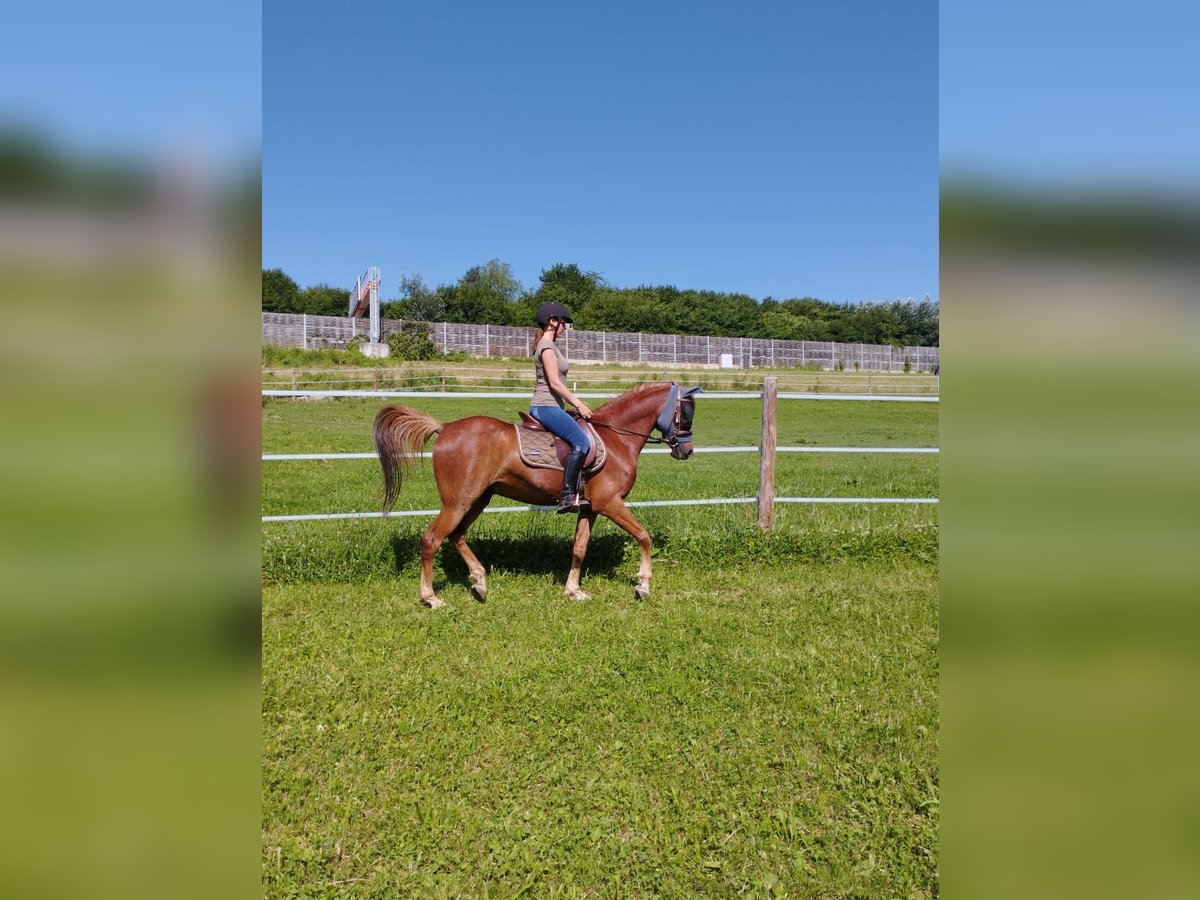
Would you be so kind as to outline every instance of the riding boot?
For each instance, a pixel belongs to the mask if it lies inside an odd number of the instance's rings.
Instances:
[[[573,450],[568,456],[565,462],[563,488],[557,506],[557,513],[564,513],[577,511],[580,505],[579,488],[585,452]]]
[[[576,492],[578,500],[578,504],[581,508],[586,507],[590,507],[590,502],[585,496],[585,483],[582,470],[576,482]]]

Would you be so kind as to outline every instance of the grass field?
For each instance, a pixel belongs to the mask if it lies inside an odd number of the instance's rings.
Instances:
[[[562,597],[573,522],[545,513],[483,516],[471,531],[472,545],[491,573],[487,604],[471,599],[464,566],[451,548],[439,554],[434,583],[450,607],[432,614],[416,603],[418,519],[265,524],[263,544],[263,879],[269,896],[419,896],[448,897],[933,896],[938,892],[937,507],[783,506],[770,537],[755,529],[753,506],[637,509],[655,544],[653,593],[647,602],[633,599],[637,545],[611,523],[598,524],[583,574],[591,600],[579,604]],[[937,446],[937,405],[786,401],[779,404],[781,445]],[[781,454],[778,492],[810,496],[937,496],[937,456]],[[263,513],[377,510],[382,492],[374,461],[264,462]],[[377,401],[263,401],[263,452],[366,452]],[[646,456],[631,500],[754,495],[758,463],[755,454],[698,454],[686,461]],[[760,410],[756,401],[701,401],[696,416],[697,446],[757,444]],[[482,412],[513,419],[522,401],[431,400],[413,403],[444,420]],[[435,495],[427,467],[402,489],[398,508],[434,508]]]

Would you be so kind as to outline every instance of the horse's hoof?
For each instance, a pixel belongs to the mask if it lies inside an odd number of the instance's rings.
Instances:
[[[581,590],[577,589],[578,590],[565,592],[566,598],[577,601],[585,601],[591,599],[590,595]]]
[[[428,599],[423,599],[422,602],[424,603],[432,610],[446,606],[445,601],[435,596]]]
[[[650,595],[650,589],[648,585],[639,584],[635,588],[635,595],[638,600],[646,600]]]
[[[487,590],[486,582],[473,582],[471,586],[473,591],[480,602],[486,602]]]

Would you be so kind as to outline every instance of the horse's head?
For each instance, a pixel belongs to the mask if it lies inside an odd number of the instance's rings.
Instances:
[[[702,391],[701,387],[683,388],[673,384],[656,423],[671,451],[671,457],[678,459],[686,459],[693,454],[692,424],[695,408],[695,395]]]

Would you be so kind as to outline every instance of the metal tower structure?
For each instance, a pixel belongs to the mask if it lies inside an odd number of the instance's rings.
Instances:
[[[377,267],[369,267],[364,274],[356,279],[356,284],[349,298],[349,317],[360,318],[369,311],[369,335],[371,343],[379,343],[381,335],[379,289],[381,281],[381,269]]]

